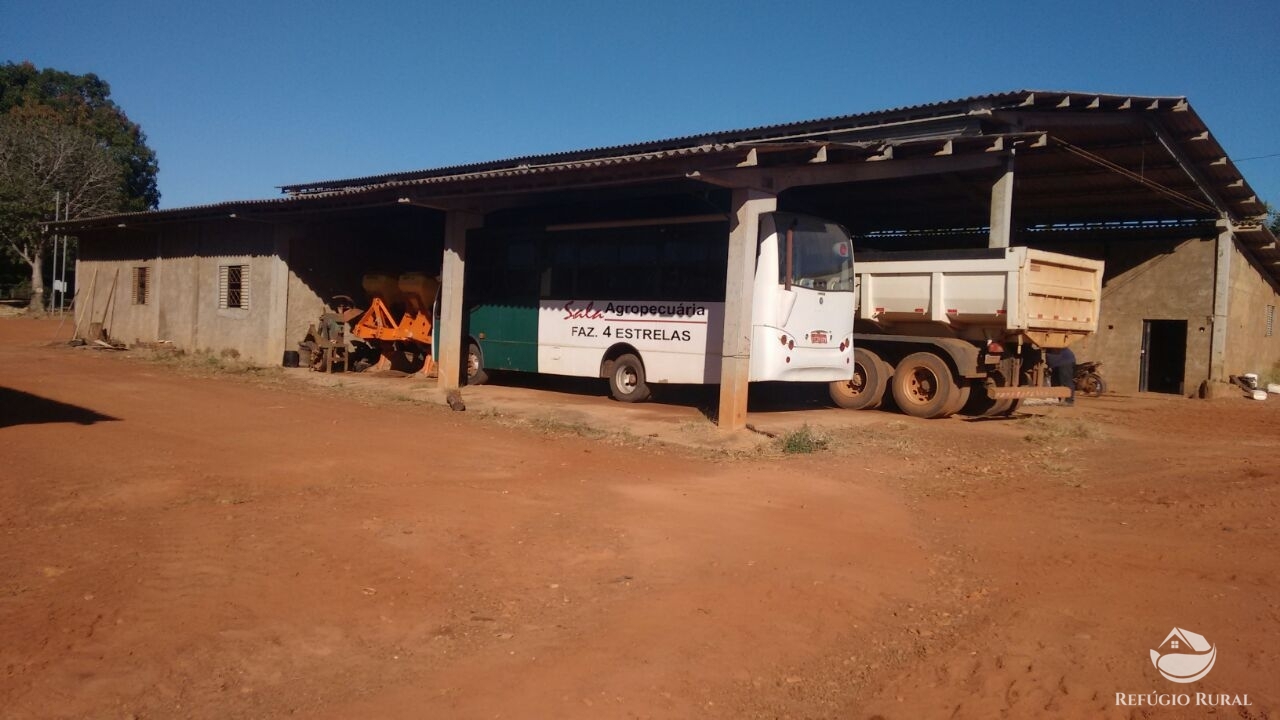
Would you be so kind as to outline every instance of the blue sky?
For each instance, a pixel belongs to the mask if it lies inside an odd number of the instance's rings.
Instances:
[[[1018,89],[1186,96],[1233,159],[1273,156],[1239,163],[1260,198],[1280,207],[1280,2],[991,2],[987,3],[859,2],[607,2],[238,2],[90,2],[0,0],[0,58],[101,76],[111,84],[114,99],[142,126],[159,158],[162,208],[277,196],[276,185],[449,165],[855,113]]]

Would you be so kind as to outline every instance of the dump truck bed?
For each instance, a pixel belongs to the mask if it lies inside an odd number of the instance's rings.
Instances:
[[[1023,247],[892,253],[863,252],[855,255],[856,314],[859,330],[931,337],[958,337],[975,341],[1024,339],[1044,348],[1060,348],[1096,331],[1104,263],[1099,261]]]

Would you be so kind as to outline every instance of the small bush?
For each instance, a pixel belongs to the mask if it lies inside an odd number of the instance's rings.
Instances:
[[[786,434],[781,437],[782,452],[789,454],[805,454],[817,452],[827,449],[829,442],[828,438],[811,428],[806,424],[799,429]]]
[[[1028,431],[1023,440],[1028,442],[1038,444],[1058,442],[1072,440],[1097,440],[1104,437],[1104,433],[1096,424],[1079,420],[1060,418],[1035,418],[1027,423],[1026,427]]]

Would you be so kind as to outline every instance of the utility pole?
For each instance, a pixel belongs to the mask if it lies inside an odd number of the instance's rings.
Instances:
[[[51,283],[52,288],[49,298],[48,311],[53,312],[58,305],[58,290],[59,286],[57,280],[58,256],[58,237],[55,233],[53,240],[53,256],[50,271]],[[59,220],[61,215],[60,191],[55,191],[55,222]]]
[[[69,237],[65,234],[61,235],[63,247],[61,272],[60,273],[61,279],[62,293],[60,297],[60,312],[65,312],[67,303],[67,296],[68,288],[66,276],[66,271],[69,241]],[[68,197],[68,202],[63,209],[63,221],[69,220],[70,203]]]

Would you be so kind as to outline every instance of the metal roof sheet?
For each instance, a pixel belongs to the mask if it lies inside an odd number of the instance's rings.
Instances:
[[[1131,127],[1117,134],[1106,121],[1089,125],[1102,115],[1126,123],[1131,119],[1152,118],[1179,147],[1181,153],[1229,209],[1233,219],[1240,221],[1263,212],[1254,194],[1185,98],[1176,96],[1144,96],[1033,90],[1019,90],[856,114],[591,149],[528,156],[424,170],[283,186],[288,195],[271,199],[226,202],[165,210],[115,215],[49,224],[62,231],[195,219],[245,211],[265,212],[354,207],[405,187],[438,187],[448,193],[453,186],[473,192],[500,191],[476,186],[475,182],[529,177],[528,191],[544,187],[537,177],[705,157],[714,161],[716,154],[741,153],[750,146],[779,152],[814,141],[847,148],[890,145],[898,147],[942,139],[977,141],[1029,131],[1040,132],[1039,122],[1064,127],[1090,142],[1119,143],[1111,150],[1120,156],[1137,148]],[[1060,161],[1043,163],[1041,169],[1050,174],[1062,172],[1061,178],[1037,179],[1034,174],[1027,178],[1048,192],[1088,181],[1070,178],[1081,173]],[[1195,181],[1177,163],[1151,168],[1151,177],[1162,183],[1178,183],[1180,192],[1195,191]],[[1094,200],[1078,193],[1078,197],[1056,201],[1046,195],[1028,198],[1033,204],[1060,203],[1067,211],[1063,221],[1071,221],[1072,203],[1106,204],[1106,194]],[[1133,203],[1125,211],[1130,215],[1158,206]]]
[[[859,129],[885,122],[894,117],[907,116],[918,119],[942,117],[948,109],[971,109],[976,105],[1004,106],[1024,104],[1028,98],[1071,97],[1107,98],[1115,101],[1132,100],[1144,103],[1159,102],[1186,102],[1183,97],[1142,96],[1019,90],[1015,91],[972,96],[959,99],[809,120],[682,136],[666,139],[488,161],[413,171],[397,172],[361,177],[318,181],[280,186],[281,191],[291,194],[302,194],[346,188],[365,187],[391,182],[469,174],[486,170],[537,164],[559,163],[616,155],[679,149],[708,145],[753,142],[793,138],[798,134]]]

